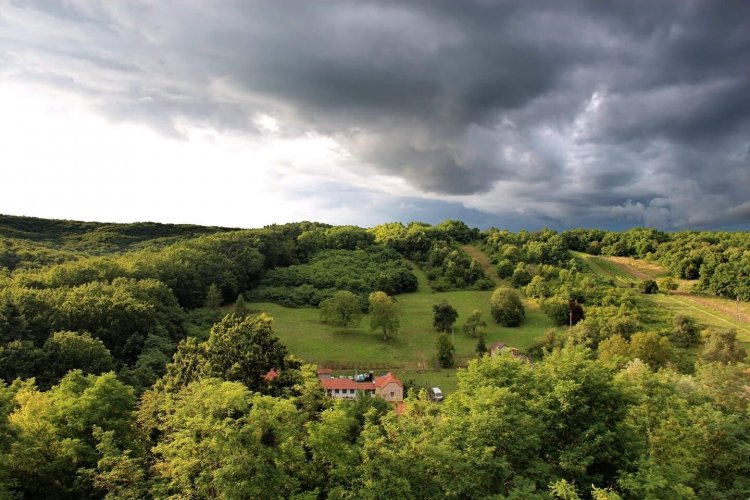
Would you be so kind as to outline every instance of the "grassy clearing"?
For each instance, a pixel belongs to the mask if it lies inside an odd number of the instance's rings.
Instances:
[[[657,279],[668,275],[665,269],[658,264],[647,260],[637,259],[626,257],[619,257],[609,256],[603,258],[618,266],[634,278],[639,280],[652,279]]]
[[[721,312],[718,307],[727,307],[726,300],[714,297],[699,297],[682,294],[658,294],[647,297],[649,301],[657,308],[668,311],[673,315],[680,314],[692,317],[706,327],[712,327],[725,329],[730,328],[736,329],[738,338],[746,348],[750,348],[750,325],[745,321],[737,321],[736,315]]]
[[[681,280],[679,291],[674,293],[641,296],[647,314],[646,323],[654,327],[666,327],[670,326],[669,317],[680,314],[692,317],[706,327],[727,328],[736,328],[739,339],[746,347],[750,347],[750,303],[744,302],[739,303],[739,315],[738,317],[736,301],[689,291],[694,282]],[[628,286],[644,279],[656,279],[667,275],[663,268],[652,262],[625,257],[593,256],[580,253],[576,253],[596,275],[606,279],[612,279],[620,286]]]
[[[571,252],[578,258],[583,261],[591,272],[602,279],[612,279],[617,285],[624,286],[628,286],[636,281],[633,275],[615,263],[603,257],[590,255],[578,252]]]
[[[270,303],[253,303],[249,305],[253,312],[265,312],[273,317],[275,332],[294,355],[313,363],[338,369],[355,369],[392,370],[405,378],[412,378],[424,383],[441,383],[448,390],[455,385],[455,374],[453,370],[434,371],[435,333],[432,327],[432,306],[445,298],[459,313],[454,335],[454,342],[459,363],[463,364],[474,355],[476,340],[461,333],[461,326],[472,310],[479,308],[488,324],[486,338],[487,345],[501,341],[523,350],[527,348],[553,324],[533,303],[527,302],[527,318],[520,328],[505,328],[492,323],[488,303],[492,291],[457,291],[437,293],[431,291],[423,272],[415,267],[419,285],[417,292],[396,296],[402,312],[401,330],[396,339],[385,342],[377,334],[369,331],[369,317],[365,316],[360,327],[345,330],[320,323],[318,310],[313,308],[289,308]]]

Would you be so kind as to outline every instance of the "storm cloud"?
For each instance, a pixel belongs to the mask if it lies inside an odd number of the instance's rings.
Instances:
[[[347,168],[364,176],[373,171],[405,180],[423,199],[459,203],[468,211],[503,217],[560,227],[599,225],[610,227],[645,224],[664,228],[750,226],[750,4],[746,1],[474,1],[318,1],[168,2],[0,1],[0,78],[66,88],[87,98],[112,120],[146,123],[168,136],[181,136],[185,122],[251,136],[262,134],[258,117],[272,117],[282,135],[293,137],[313,133],[333,139],[352,156]]]

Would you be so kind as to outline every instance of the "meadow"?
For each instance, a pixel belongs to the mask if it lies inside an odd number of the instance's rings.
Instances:
[[[639,301],[646,314],[645,322],[657,326],[667,326],[669,318],[678,314],[692,317],[705,327],[722,329],[733,328],[737,331],[737,337],[746,348],[750,348],[750,303],[736,301],[692,290],[693,282],[686,280],[679,280],[679,290],[672,292],[663,291],[653,295],[640,295]],[[611,280],[619,287],[633,287],[643,279],[657,279],[668,276],[666,270],[654,262],[626,257],[596,256],[575,252],[575,255],[585,263],[590,271],[602,278]]]
[[[503,328],[491,321],[489,299],[493,291],[463,291],[433,292],[423,272],[415,266],[414,270],[419,282],[417,291],[396,296],[402,314],[400,332],[394,340],[383,341],[377,333],[369,332],[369,317],[365,315],[360,326],[346,329],[325,325],[320,321],[319,310],[315,308],[290,308],[271,303],[250,303],[249,307],[253,313],[265,312],[274,318],[274,330],[292,354],[306,361],[347,373],[359,370],[392,371],[404,380],[411,379],[425,385],[438,385],[449,392],[455,387],[455,370],[438,370],[434,361],[436,333],[432,325],[433,317],[432,306],[446,299],[459,313],[453,335],[458,365],[464,365],[474,356],[477,340],[464,334],[461,327],[474,309],[480,309],[487,324],[485,337],[488,348],[494,343],[500,341],[524,351],[553,324],[532,302],[526,301],[526,319],[519,328]]]

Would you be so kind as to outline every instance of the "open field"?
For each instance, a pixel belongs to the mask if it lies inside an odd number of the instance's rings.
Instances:
[[[524,350],[553,325],[532,301],[524,300],[527,314],[525,322],[518,328],[504,328],[492,323],[488,303],[492,291],[456,291],[437,293],[432,291],[424,273],[412,262],[419,285],[417,292],[396,296],[402,312],[401,330],[397,338],[384,342],[377,333],[369,332],[369,317],[365,315],[360,326],[346,330],[322,324],[316,308],[289,308],[270,303],[251,303],[252,312],[266,312],[274,318],[275,331],[293,354],[309,362],[347,372],[358,370],[392,371],[405,380],[411,379],[421,384],[439,386],[448,393],[456,388],[456,370],[436,370],[434,359],[436,334],[432,327],[432,305],[444,299],[458,310],[459,316],[454,333],[457,361],[461,366],[474,356],[476,341],[461,333],[461,326],[472,310],[479,308],[487,324],[486,342],[488,346],[499,340]],[[679,291],[671,294],[639,295],[646,323],[655,328],[668,327],[674,314],[689,315],[707,327],[736,328],[740,340],[750,348],[750,304],[741,302],[739,322],[734,301],[700,294]],[[654,263],[619,257],[597,256],[575,253],[593,273],[622,287],[632,287],[643,279],[665,276],[664,270]],[[494,274],[494,268],[480,248],[466,244],[463,249],[480,263],[487,274],[500,286],[505,283]]]
[[[499,340],[523,350],[527,348],[553,324],[533,303],[526,302],[527,315],[522,327],[507,328],[496,325],[491,321],[489,301],[492,291],[458,291],[435,293],[429,287],[423,272],[415,267],[419,285],[418,291],[396,296],[402,312],[400,333],[395,339],[384,342],[377,333],[369,332],[369,318],[366,314],[360,326],[346,330],[320,323],[318,308],[289,308],[270,303],[249,303],[252,312],[264,312],[274,317],[274,331],[294,355],[316,364],[342,370],[392,370],[405,379],[411,378],[426,384],[440,384],[448,390],[455,385],[455,370],[435,371],[434,355],[436,334],[432,327],[432,305],[446,299],[459,313],[454,338],[458,363],[465,364],[474,354],[476,340],[463,334],[461,327],[472,310],[479,308],[488,324],[485,337],[488,347]]]
[[[665,269],[658,264],[650,261],[625,257],[608,256],[602,258],[610,262],[619,267],[629,275],[638,280],[653,279],[657,279],[668,275]]]

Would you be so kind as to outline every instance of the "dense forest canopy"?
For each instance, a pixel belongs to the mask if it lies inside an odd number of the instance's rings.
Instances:
[[[645,280],[636,287],[618,287],[588,269],[585,258],[595,256],[629,257],[661,265],[672,277],[705,294],[750,301],[750,233],[664,232],[642,227],[618,233],[594,229],[519,231],[471,229],[461,222],[385,224],[370,229],[305,222],[246,229],[144,223],[106,224],[0,216],[0,498],[87,498],[416,497],[577,498],[743,498],[750,495],[750,373],[745,350],[732,330],[705,330],[690,317],[650,318],[642,297],[677,282]],[[244,301],[300,307],[326,307],[342,297],[360,308],[355,317],[374,310],[373,296],[397,306],[398,296],[418,290],[417,270],[436,294],[449,290],[492,290],[492,320],[511,328],[524,322],[525,306],[539,308],[560,328],[548,331],[529,352],[535,363],[513,356],[479,356],[458,372],[458,389],[439,406],[416,388],[398,413],[379,398],[331,402],[321,390],[313,367],[291,355],[275,335],[272,318],[248,311]],[[400,321],[393,315],[389,329],[371,340],[388,344]],[[467,330],[482,340],[480,310]],[[489,263],[480,263],[468,250],[481,249]]]

